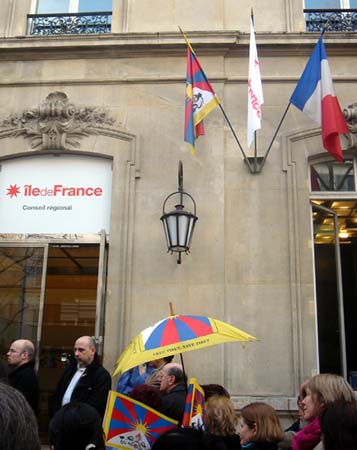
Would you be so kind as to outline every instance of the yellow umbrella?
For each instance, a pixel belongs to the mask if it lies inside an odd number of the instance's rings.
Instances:
[[[227,342],[239,341],[243,342],[256,341],[255,337],[227,323],[204,316],[184,315],[171,315],[139,333],[130,343],[120,356],[116,364],[116,368],[113,376],[126,371],[138,365],[154,360],[181,353]]]

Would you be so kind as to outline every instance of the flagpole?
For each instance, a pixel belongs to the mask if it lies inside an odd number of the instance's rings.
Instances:
[[[257,133],[255,129],[254,134],[254,171],[257,172]]]
[[[260,173],[264,165],[270,151],[277,135],[285,118],[291,104],[290,102],[289,102],[282,116],[271,141],[261,163],[259,169],[259,171]]]
[[[231,123],[220,102],[219,105],[219,106],[226,121],[234,137],[239,148],[240,149],[245,161],[247,164],[252,174],[254,172],[249,160],[246,155],[235,132]]]

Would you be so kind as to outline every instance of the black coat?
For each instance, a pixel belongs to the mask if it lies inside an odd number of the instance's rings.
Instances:
[[[219,449],[220,448],[228,450],[240,450],[241,448],[240,439],[239,435],[235,434],[234,435],[222,436],[213,435],[209,434],[209,437],[211,437],[211,439],[215,439],[216,443],[214,447]],[[218,443],[224,444],[221,446],[217,445],[217,441]]]
[[[96,353],[93,362],[86,367],[86,369],[74,388],[71,398],[71,402],[74,401],[86,403],[96,408],[102,418],[103,418],[105,411],[108,393],[111,388],[111,377],[107,370],[101,365]],[[55,392],[52,397],[50,403],[50,412],[52,416],[62,407],[62,400],[68,386],[73,376],[77,370],[77,362],[75,361],[65,369],[57,385]]]
[[[182,422],[183,416],[185,408],[186,400],[187,389],[185,385],[181,384],[175,386],[162,397],[162,413],[175,420],[179,420],[179,426]]]
[[[8,377],[9,384],[22,393],[32,408],[36,415],[38,414],[39,402],[39,388],[38,379],[35,370],[34,371],[35,361],[33,360],[16,367],[13,370],[9,372]]]
[[[254,442],[254,443],[251,447],[249,446],[247,450],[277,450],[278,448],[278,444],[275,442]]]

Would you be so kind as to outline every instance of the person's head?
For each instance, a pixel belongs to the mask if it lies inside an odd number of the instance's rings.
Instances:
[[[96,347],[95,342],[93,338],[89,336],[82,336],[76,340],[74,347],[74,355],[79,367],[86,367],[93,362],[95,355],[96,351]]]
[[[351,402],[339,401],[329,405],[324,412],[321,418],[321,423],[322,439],[325,450],[357,450],[357,402]]]
[[[19,391],[5,383],[0,382],[0,450],[40,450],[40,443],[38,433],[37,421],[32,409],[24,397]]]
[[[20,339],[14,341],[11,345],[7,354],[7,360],[9,366],[16,367],[29,362],[34,359],[35,355],[35,351],[34,344],[30,340],[24,339]]]
[[[133,388],[128,395],[131,398],[145,404],[150,407],[159,412],[162,412],[162,392],[157,388],[153,386],[145,384],[143,384]]]
[[[298,413],[298,417],[301,419],[303,419],[304,414],[303,409],[303,404],[302,402],[303,400],[306,396],[306,388],[309,381],[310,380],[305,380],[300,386],[299,390],[299,394],[297,399]]]
[[[221,445],[222,443],[213,439],[205,433],[202,429],[186,428],[175,428],[163,434],[155,441],[152,447],[152,450],[220,450],[227,447]]]
[[[204,385],[200,385],[203,390],[205,395],[205,400],[214,395],[224,396],[228,398],[230,398],[230,394],[229,393],[222,385],[216,384],[208,384]]]
[[[49,437],[51,448],[55,450],[83,450],[90,448],[104,450],[105,446],[104,441],[104,436],[102,426],[102,421],[96,409],[90,405],[85,403],[77,403],[73,402],[66,405],[59,410],[52,419],[49,425]]]
[[[212,395],[205,403],[205,425],[207,432],[215,435],[224,436],[232,435],[236,433],[238,418],[232,402],[228,397],[224,396]]]
[[[186,382],[182,366],[177,363],[169,363],[164,366],[161,370],[160,379],[160,391],[167,392],[171,390],[174,387],[179,384],[185,384]]]
[[[157,369],[169,363],[173,360],[174,356],[175,355],[172,355],[154,360],[149,361],[149,365],[154,368]]]
[[[328,405],[337,401],[355,401],[355,395],[353,390],[344,378],[340,376],[332,374],[319,374],[310,379],[306,387],[306,397],[302,400],[303,412],[303,418],[308,421],[311,421],[322,414]]]
[[[244,407],[241,411],[241,418],[239,431],[241,439],[241,443],[245,445],[251,442],[280,442],[284,437],[284,433],[281,427],[277,413],[274,408],[267,404],[262,402],[254,402]]]

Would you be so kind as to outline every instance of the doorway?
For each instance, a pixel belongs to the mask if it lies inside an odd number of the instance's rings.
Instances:
[[[65,366],[73,357],[72,351],[74,342],[79,336],[86,335],[94,336],[101,341],[103,334],[104,300],[106,263],[106,248],[105,239],[98,243],[52,243],[34,246],[14,245],[0,245],[0,338],[1,354],[5,355],[12,341],[21,338],[31,339],[36,344],[38,373],[40,388],[40,410],[39,421],[40,431],[47,433],[49,417],[48,412],[48,403]]]
[[[353,200],[329,200],[317,201],[313,200],[314,250],[317,309],[319,356],[320,373],[326,372],[344,375],[341,362],[345,361],[346,373],[349,382],[357,389],[355,376],[357,372],[357,356],[355,350],[357,343],[357,336],[354,325],[357,317],[357,202]],[[337,227],[334,223],[333,214],[337,217]],[[329,214],[328,209],[334,213]],[[338,243],[336,248],[336,235]],[[342,317],[338,319],[342,311]]]
[[[63,371],[64,366],[72,361],[73,355],[72,351],[75,340],[80,336],[84,335],[95,336],[95,330],[99,257],[99,244],[94,244],[50,244],[48,251],[45,292],[38,374],[41,393],[41,402],[40,429],[46,430],[48,423],[48,402]]]

